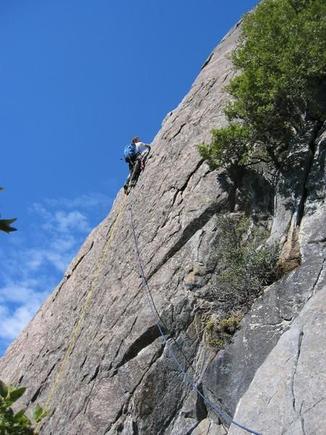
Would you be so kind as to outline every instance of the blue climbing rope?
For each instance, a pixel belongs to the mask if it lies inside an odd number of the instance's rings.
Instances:
[[[263,435],[256,431],[252,430],[232,419],[230,415],[219,406],[211,401],[198,389],[191,376],[186,371],[171,348],[169,352],[180,372],[184,377],[183,381],[187,383],[203,400],[213,411],[214,413],[228,425],[232,424],[253,435]],[[145,289],[145,293],[152,311],[154,315],[157,319],[156,324],[158,328],[165,345],[168,347],[168,342],[162,327],[161,324],[161,319],[152,296],[148,282],[145,273],[140,253],[131,205],[128,204],[127,208],[129,213],[130,223],[132,231],[136,255],[143,288]]]

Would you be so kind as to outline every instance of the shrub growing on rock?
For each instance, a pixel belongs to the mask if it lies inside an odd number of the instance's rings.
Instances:
[[[22,387],[18,387],[8,386],[0,380],[0,435],[38,435],[33,428],[31,420],[25,415],[25,410],[21,410],[16,412],[12,409],[12,405],[24,394],[26,388]],[[37,424],[46,414],[44,410],[40,406],[36,406],[33,417]]]
[[[255,226],[251,224],[249,219],[241,215],[229,216],[222,215],[218,217],[218,226],[220,234],[220,240],[218,248],[220,259],[221,271],[218,277],[218,287],[221,288],[232,309],[242,309],[250,307],[253,301],[261,292],[264,287],[270,284],[277,279],[279,275],[277,265],[279,250],[277,245],[272,246],[264,244],[267,234],[267,230]]]
[[[221,349],[231,342],[232,337],[238,328],[242,317],[241,313],[230,313],[228,317],[224,317],[221,319],[213,315],[208,318],[203,317],[204,331],[204,338],[207,344],[212,347],[216,349]]]
[[[289,155],[295,148],[299,138],[306,128],[315,122],[320,123],[326,119],[326,4],[325,0],[262,0],[253,12],[244,17],[242,28],[242,38],[238,47],[233,54],[233,62],[238,73],[231,81],[227,89],[233,98],[225,110],[227,117],[230,122],[229,126],[212,131],[212,141],[210,145],[199,145],[200,154],[207,160],[212,168],[254,164],[260,161],[273,162],[274,166],[281,167]]]

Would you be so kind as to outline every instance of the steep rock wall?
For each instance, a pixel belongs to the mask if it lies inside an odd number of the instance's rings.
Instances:
[[[120,192],[107,219],[91,233],[75,259],[69,267],[62,282],[41,308],[30,324],[10,348],[1,362],[0,370],[2,378],[8,382],[19,382],[28,388],[23,401],[31,408],[37,401],[55,412],[46,420],[42,428],[42,433],[131,433],[138,425],[140,433],[157,433],[168,427],[178,413],[187,391],[161,340],[142,287],[137,267],[125,195]],[[153,152],[135,190],[130,194],[129,201],[132,205],[141,254],[158,311],[191,358],[195,356],[198,343],[192,325],[196,303],[195,299],[183,283],[185,276],[208,255],[213,228],[205,229],[214,214],[228,203],[228,194],[216,185],[216,175],[210,172],[197,153],[196,144],[209,139],[211,127],[221,124],[224,118],[221,109],[226,98],[223,87],[232,70],[228,56],[236,42],[239,33],[236,28],[214,52],[188,94],[177,109],[167,116],[153,144]],[[185,339],[183,330],[190,332]]]
[[[321,435],[325,432],[324,423],[324,409],[326,378],[326,371],[323,363],[326,341],[325,333],[326,311],[325,293],[326,277],[325,271],[326,249],[325,226],[326,222],[325,191],[326,181],[325,163],[326,147],[326,124],[320,130],[314,144],[312,164],[305,180],[305,190],[304,211],[301,222],[297,229],[302,257],[302,265],[266,291],[245,321],[252,330],[261,330],[264,334],[261,341],[268,339],[273,341],[273,346],[267,345],[270,353],[256,373],[250,386],[239,402],[235,418],[249,425],[254,423],[257,429],[265,434]],[[274,339],[275,329],[285,331],[279,341]],[[268,307],[275,307],[269,313],[259,314],[264,305]],[[242,433],[233,426],[229,433],[233,435]],[[273,297],[273,303],[265,304],[263,299]],[[271,330],[266,334],[263,328],[263,323]]]
[[[223,107],[228,97],[223,88],[233,74],[229,56],[239,37],[238,25],[224,39],[210,56],[188,94],[177,108],[166,117],[153,145],[146,169],[128,199],[120,192],[107,219],[92,232],[68,269],[62,281],[0,362],[1,378],[8,382],[23,384],[28,390],[21,400],[29,409],[39,402],[52,412],[39,428],[43,434],[196,434],[224,434],[225,429],[211,408],[187,383],[174,361],[173,354],[206,397],[232,415],[239,401],[251,383],[263,389],[255,378],[258,369],[277,345],[280,336],[289,329],[305,304],[316,291],[323,273],[325,237],[323,233],[324,210],[321,206],[325,195],[323,187],[325,146],[321,128],[308,132],[301,149],[297,164],[286,176],[270,178],[262,173],[246,172],[236,184],[223,175],[211,171],[198,155],[196,144],[210,140],[210,129],[224,124]],[[270,239],[280,241],[287,247],[283,253],[285,263],[294,259],[296,265],[301,261],[302,265],[265,290],[242,321],[240,330],[234,335],[232,343],[220,351],[206,344],[201,319],[204,314],[226,314],[231,307],[223,288],[217,287],[216,279],[219,269],[218,241],[221,236],[215,216],[221,213],[234,213],[244,211],[271,231]],[[166,341],[162,340],[137,267],[129,209],[131,205],[141,257],[157,311],[164,322]],[[264,433],[282,433],[264,426]]]

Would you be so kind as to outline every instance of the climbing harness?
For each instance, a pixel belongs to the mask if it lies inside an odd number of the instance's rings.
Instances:
[[[139,247],[131,205],[127,203],[127,208],[134,242],[135,252],[139,270],[140,276],[142,280],[142,286],[144,290],[153,314],[156,318],[156,324],[164,343],[168,347],[168,341],[161,325],[162,321],[155,304],[150,289],[145,273]],[[171,348],[169,352],[180,372],[184,375],[183,381],[190,386],[213,411],[221,420],[230,425],[232,424],[253,435],[262,435],[262,434],[243,425],[232,419],[230,415],[219,406],[211,401],[199,390],[191,376],[186,371]]]

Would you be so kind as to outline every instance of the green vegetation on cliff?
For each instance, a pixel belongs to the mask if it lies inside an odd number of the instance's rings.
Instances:
[[[235,216],[225,215],[218,216],[217,223],[221,235],[218,249],[220,257],[220,263],[222,270],[218,278],[219,286],[223,288],[226,299],[230,301],[232,308],[241,309],[245,307],[249,308],[254,300],[258,297],[264,287],[269,285],[275,281],[279,276],[277,265],[278,255],[278,245],[268,246],[264,243],[269,232],[265,229],[254,226],[249,219],[240,215]]]
[[[228,127],[213,130],[211,145],[199,145],[200,154],[206,159],[212,168],[248,165],[261,161],[271,162],[277,167],[287,160],[290,153],[294,151],[299,138],[311,123],[325,120],[326,92],[326,0],[263,0],[254,11],[244,18],[242,26],[242,37],[239,47],[233,52],[233,62],[238,73],[231,81],[227,89],[233,98],[225,110],[226,116],[230,122]]]
[[[0,230],[5,232],[8,233],[13,232],[11,231],[16,231],[16,229],[10,225],[16,221],[15,217],[14,219],[0,219]],[[0,186],[0,191],[3,190],[2,186],[1,188]]]
[[[25,392],[27,388],[9,386],[0,380],[0,435],[37,435],[37,432],[33,429],[31,420],[25,415],[25,410],[21,410],[16,412],[13,411],[12,406]],[[46,413],[38,404],[34,411],[33,416],[35,423],[39,423],[46,414]]]

